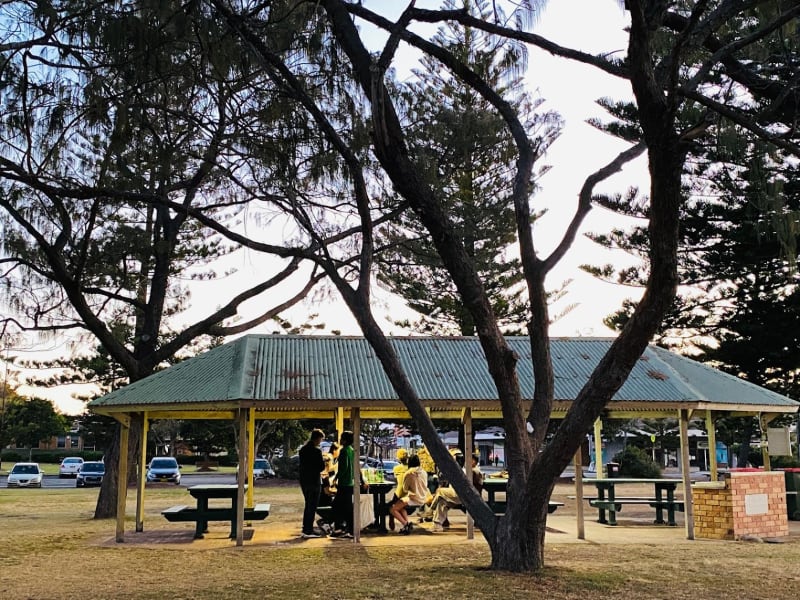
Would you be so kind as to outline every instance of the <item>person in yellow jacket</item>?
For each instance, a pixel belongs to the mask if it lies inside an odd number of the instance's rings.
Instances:
[[[419,457],[421,468],[430,476],[436,474],[436,467],[435,463],[425,445],[417,451],[416,455]]]
[[[397,498],[397,490],[400,490],[402,486],[404,477],[409,468],[408,465],[408,460],[409,456],[407,450],[403,448],[399,448],[396,454],[396,458],[399,463],[393,467],[393,473],[396,481],[395,496],[389,503],[390,506]],[[394,532],[395,526],[394,518],[390,511],[389,516],[389,527]]]

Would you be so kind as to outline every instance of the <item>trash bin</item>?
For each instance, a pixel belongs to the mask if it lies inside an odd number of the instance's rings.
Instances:
[[[785,480],[788,519],[792,520],[800,520],[800,490],[800,468],[784,468]]]
[[[610,462],[606,464],[607,478],[618,478],[620,475],[620,467],[619,463]]]

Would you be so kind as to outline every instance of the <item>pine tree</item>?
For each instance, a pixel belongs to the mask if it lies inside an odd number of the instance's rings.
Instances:
[[[492,110],[489,102],[463,81],[449,74],[434,57],[423,56],[415,79],[408,84],[404,96],[411,150],[418,158],[422,176],[446,206],[454,227],[484,284],[500,323],[506,330],[519,332],[528,318],[522,269],[519,259],[513,256],[512,247],[516,241],[515,209],[509,202],[513,182],[516,148],[501,116]],[[388,227],[382,242],[386,246],[379,258],[379,279],[408,303],[421,317],[414,323],[401,323],[420,332],[450,335],[475,335],[475,324],[418,218],[411,211],[404,211],[397,222]],[[503,43],[481,31],[456,24],[447,24],[433,36],[433,41],[467,64],[489,85],[507,98],[535,139],[539,155],[543,155],[560,131],[560,118],[553,112],[537,112],[541,104],[527,93],[521,76],[526,66],[525,46],[506,39]],[[463,9],[473,15],[485,17],[493,10],[489,2],[451,0],[445,4],[447,9]],[[546,172],[542,167],[537,176]]]

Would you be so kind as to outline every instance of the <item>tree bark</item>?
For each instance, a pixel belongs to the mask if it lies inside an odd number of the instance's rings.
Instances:
[[[120,432],[122,427],[117,424],[109,446],[106,450],[103,459],[107,467],[99,492],[94,515],[94,519],[116,518],[118,494],[117,489],[118,475]],[[128,464],[132,466],[128,471],[128,486],[135,485],[137,481],[137,469],[132,467],[138,464],[142,429],[141,420],[132,419],[129,435],[129,441]]]

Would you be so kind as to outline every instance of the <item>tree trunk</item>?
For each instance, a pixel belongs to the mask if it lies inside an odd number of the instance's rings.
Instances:
[[[749,462],[750,448],[750,444],[755,428],[755,418],[748,418],[750,419],[745,419],[742,427],[738,432],[739,449],[737,455],[737,467],[747,467]]]
[[[96,519],[115,518],[116,514],[118,495],[118,484],[119,446],[121,425],[117,424],[111,442],[103,457],[106,469],[98,496],[94,517]],[[142,429],[141,422],[134,419],[131,423],[131,427],[129,435],[129,446],[128,463],[131,467],[128,472],[128,486],[136,484],[137,471],[135,467],[138,463]]]
[[[516,572],[527,572],[541,570],[544,566],[544,545],[549,498],[552,490],[552,486],[537,487],[535,495],[529,498],[523,497],[515,501],[509,499],[506,515],[497,519],[494,535],[487,538],[492,558],[491,567],[495,569]],[[508,496],[515,494],[514,490],[509,490]]]

